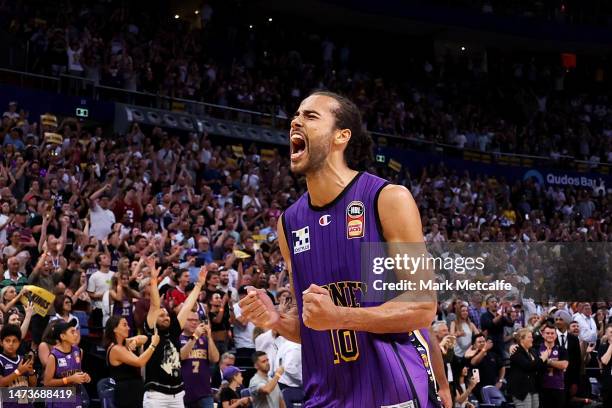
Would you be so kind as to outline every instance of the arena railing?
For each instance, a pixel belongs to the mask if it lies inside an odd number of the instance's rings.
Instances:
[[[0,82],[4,81],[16,85],[36,88],[74,96],[90,97],[95,100],[103,100],[186,113],[199,117],[207,116],[242,123],[275,128],[280,130],[289,128],[290,119],[286,116],[192,100],[102,85],[91,79],[65,74],[55,77],[4,68],[0,68]],[[572,168],[581,172],[594,171],[604,174],[612,174],[612,163],[593,163],[570,156],[560,156],[555,159],[551,157],[505,152],[482,151],[475,149],[463,148],[447,143],[378,132],[371,132],[378,147],[394,147],[425,151],[435,152],[472,161],[528,167],[541,166]]]
[[[261,126],[267,126],[279,129],[288,127],[289,122],[287,117],[270,113],[233,107],[169,96],[96,84],[93,80],[61,73],[60,77],[62,84],[68,92],[78,92],[77,96],[88,96],[96,100],[107,100],[146,107],[183,112],[198,116],[211,116],[217,118]]]

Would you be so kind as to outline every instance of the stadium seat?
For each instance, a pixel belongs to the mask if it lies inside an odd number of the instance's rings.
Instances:
[[[80,332],[81,336],[88,336],[90,332],[89,329],[89,323],[88,318],[89,320],[87,313],[84,311],[73,311],[72,314],[78,319],[80,328]]]
[[[508,406],[506,399],[502,393],[497,387],[493,386],[486,386],[482,388],[481,392],[483,403],[479,406],[484,407],[493,407]]]
[[[300,404],[296,406],[301,406],[304,400],[305,396],[304,390],[300,388],[289,387],[282,390],[283,399],[287,408],[292,408],[297,407],[293,404]]]
[[[100,404],[101,408],[115,408],[114,401],[115,381],[111,378],[102,378],[97,384],[97,390],[98,396],[100,400]]]
[[[589,380],[591,388],[591,396],[595,398],[599,398],[601,395],[601,387],[597,379],[593,377],[590,377]]]

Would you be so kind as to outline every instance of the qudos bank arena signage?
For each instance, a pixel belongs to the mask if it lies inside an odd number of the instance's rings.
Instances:
[[[402,170],[407,169],[411,172],[413,177],[419,177],[423,168],[433,165],[443,164],[447,168],[454,170],[459,174],[465,171],[469,172],[471,176],[486,176],[503,177],[510,182],[522,181],[532,179],[542,186],[547,187],[568,187],[594,189],[600,191],[612,190],[612,176],[593,172],[585,173],[552,169],[505,165],[493,162],[487,163],[446,156],[434,153],[409,151],[391,148],[379,148],[377,153],[385,158],[385,164],[391,159],[402,164]]]

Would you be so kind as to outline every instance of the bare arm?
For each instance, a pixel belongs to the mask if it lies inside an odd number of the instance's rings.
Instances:
[[[90,206],[93,208],[95,205],[96,200],[106,191],[110,190],[110,184],[107,183],[101,188],[92,194],[89,199],[90,201]]]
[[[2,313],[5,313],[14,307],[17,303],[23,294],[23,289],[21,292],[16,295],[13,299],[6,304],[4,304],[0,303],[0,311],[2,311]]]
[[[437,340],[430,328],[430,348],[431,364],[435,379],[438,385],[438,392],[442,399],[446,407],[448,403],[444,399],[449,399],[451,404],[452,399],[450,396],[450,389],[445,370],[442,354]]]
[[[183,360],[188,359],[191,352],[197,340],[193,338],[193,336],[188,339],[188,340],[185,344],[185,345],[181,347],[180,352],[180,359]]]
[[[218,362],[220,358],[220,354],[212,337],[212,333],[210,327],[210,325],[208,325],[208,329],[207,333],[208,339],[208,356],[209,362],[214,364],[218,363]]]
[[[300,332],[300,326],[299,317],[297,312],[297,308],[293,307],[289,312],[280,314],[280,318],[277,324],[274,328],[282,336],[296,343],[301,343]],[[279,246],[283,257],[286,263],[287,273],[289,277],[291,294],[294,300],[296,299],[291,270],[291,258],[282,222],[282,217],[279,217],[277,224],[277,230]]]
[[[50,214],[48,213],[44,215],[41,232],[40,238],[38,244],[38,250],[39,252],[43,252],[45,243],[47,239],[47,232],[48,226],[50,219]],[[51,248],[47,248],[48,251]]]
[[[156,346],[152,344],[139,356],[137,356],[126,348],[117,346],[113,347],[111,350],[109,357],[110,362],[115,365],[126,364],[135,367],[141,367],[145,366],[153,354]]]
[[[555,361],[549,360],[548,359],[547,364],[550,366],[557,369],[564,370],[568,367],[569,363],[567,360],[559,360]]]
[[[67,238],[67,234],[70,221],[70,218],[66,216],[62,218],[62,221],[61,232],[58,244],[58,252],[60,255],[64,252],[66,244]]]
[[[206,266],[202,266],[199,273],[198,280],[196,283],[194,288],[183,304],[177,316],[177,320],[178,320],[181,328],[183,328],[187,320],[189,314],[193,308],[197,300],[200,293],[201,289],[205,282],[207,274]]]
[[[149,310],[147,314],[147,323],[150,328],[154,328],[155,327],[160,308],[160,298],[157,279],[159,274],[160,269],[155,266],[155,257],[151,257],[146,260],[151,275],[150,282],[150,305]]]
[[[480,363],[486,355],[487,354],[487,350],[484,348],[480,350],[479,350],[477,354],[476,354],[470,359],[470,363],[472,366],[476,366],[480,364]]]
[[[600,360],[601,360],[602,364],[606,365],[609,364],[609,363],[612,358],[612,339],[608,339],[608,348],[606,352],[606,353],[603,354]]]
[[[34,310],[32,304],[30,303],[26,308],[26,313],[23,321],[20,328],[22,336],[22,339],[26,337]]]
[[[340,307],[338,328],[377,333],[395,333],[412,331],[419,328],[429,327],[435,316],[436,308],[436,295],[434,291],[418,291],[419,298],[415,299],[413,294],[407,292],[379,306],[362,308]],[[393,244],[408,243],[413,243],[409,249],[410,255],[417,257],[426,253],[418,208],[410,192],[402,186],[394,185],[388,185],[380,193],[378,206],[383,233],[386,240],[389,244],[389,257],[399,253],[406,254],[406,248],[400,248]],[[433,272],[427,269],[422,269],[412,274],[406,271],[396,271],[397,278],[409,280],[415,282],[432,280]]]
[[[277,385],[281,375],[277,369],[277,371],[273,377],[264,385],[259,387],[258,392],[263,394],[265,395],[269,394],[274,390]]]

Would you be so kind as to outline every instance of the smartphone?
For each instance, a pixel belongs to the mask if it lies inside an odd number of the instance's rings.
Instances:
[[[476,382],[480,382],[479,369],[476,368],[472,370],[473,379],[474,378]]]

